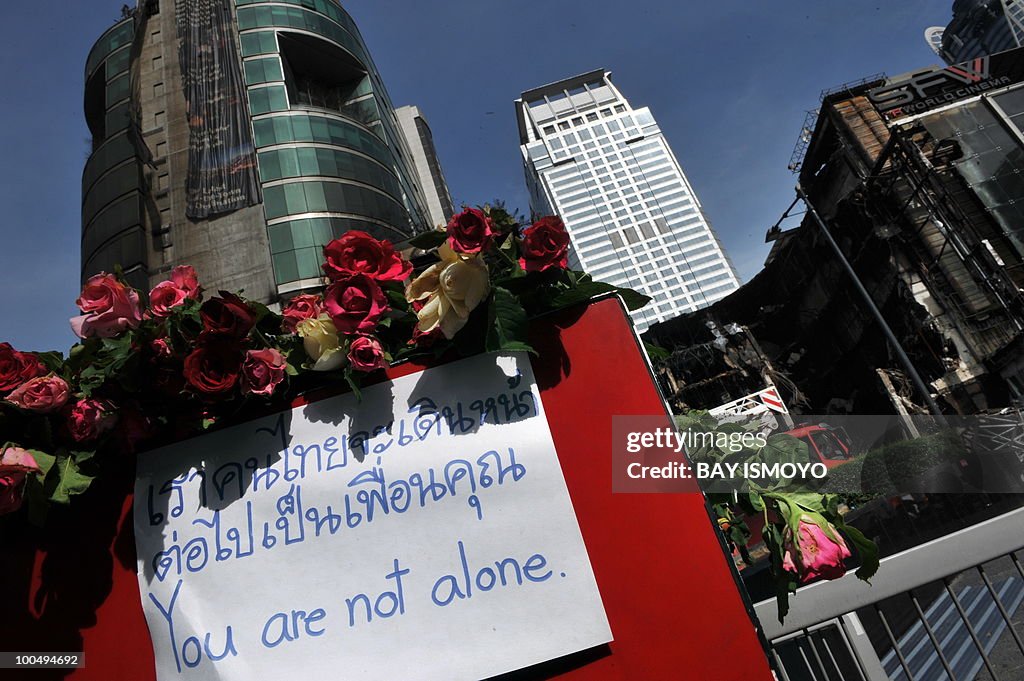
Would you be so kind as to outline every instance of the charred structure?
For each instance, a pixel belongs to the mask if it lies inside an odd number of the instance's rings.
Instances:
[[[1024,396],[1024,295],[1024,48],[963,65],[864,82],[824,95],[799,172],[799,183],[930,392],[945,412],[971,413],[1008,405]],[[676,408],[709,408],[764,387],[767,378],[777,385],[793,409],[807,413],[885,413],[920,410],[924,396],[915,393],[902,366],[812,215],[806,212],[799,227],[785,232],[773,228],[767,238],[775,243],[763,270],[741,289],[706,309],[653,326],[644,338],[671,351],[659,368],[665,393]]]

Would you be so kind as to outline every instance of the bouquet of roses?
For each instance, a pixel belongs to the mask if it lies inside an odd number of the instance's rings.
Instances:
[[[33,519],[41,523],[48,503],[66,503],[137,449],[180,438],[272,405],[285,405],[295,395],[337,379],[356,392],[367,376],[394,362],[417,356],[468,355],[486,351],[532,351],[526,335],[529,318],[609,293],[618,293],[632,310],[650,300],[633,291],[594,281],[588,275],[568,269],[569,236],[558,217],[545,217],[525,228],[502,207],[466,208],[443,229],[421,235],[409,242],[430,261],[420,273],[392,244],[362,231],[350,231],[324,247],[324,289],[292,297],[279,313],[227,290],[206,298],[192,266],[178,266],[146,296],[128,285],[121,274],[99,273],[88,280],[76,302],[82,313],[70,322],[80,340],[65,359],[60,353],[27,353],[0,342],[0,515],[17,511],[27,498]]]

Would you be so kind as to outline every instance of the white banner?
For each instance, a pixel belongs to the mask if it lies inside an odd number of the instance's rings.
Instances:
[[[349,393],[139,455],[135,499],[135,523],[142,601],[154,645],[159,681],[179,679],[481,679],[610,642],[611,634],[527,356],[481,355],[365,389],[361,403]]]

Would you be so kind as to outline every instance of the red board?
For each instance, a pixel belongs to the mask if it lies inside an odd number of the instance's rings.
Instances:
[[[616,298],[533,323],[531,340],[541,356],[532,359],[553,438],[603,599],[615,640],[604,646],[504,676],[502,680],[551,678],[596,680],[689,679],[704,681],[772,681],[761,638],[700,494],[612,494],[612,416],[663,415],[669,418],[624,310]],[[135,565],[131,507],[131,464],[126,460],[125,477],[94,490],[60,520],[57,536],[38,536],[30,532],[0,538],[0,638],[4,650],[31,652],[85,652],[86,667],[75,670],[26,671],[23,678],[110,681],[148,681],[155,678],[152,646],[141,607]],[[390,379],[423,370],[424,366],[407,364],[388,370]],[[0,678],[22,678],[17,672],[1,670]]]

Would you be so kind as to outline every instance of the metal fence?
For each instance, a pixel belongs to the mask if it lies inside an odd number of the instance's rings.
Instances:
[[[1024,568],[1021,561],[1024,545],[1024,509],[1018,509],[887,558],[869,586],[850,574],[837,581],[815,583],[796,592],[784,624],[777,622],[775,600],[759,602],[754,608],[771,645],[771,652],[783,681],[1016,681],[1024,678]]]

